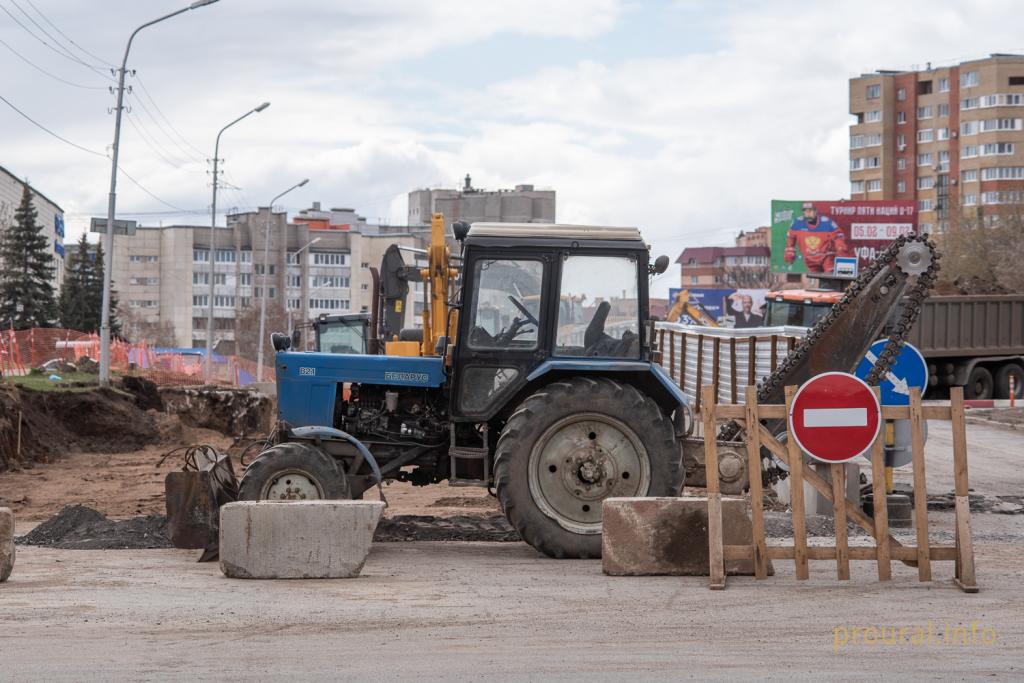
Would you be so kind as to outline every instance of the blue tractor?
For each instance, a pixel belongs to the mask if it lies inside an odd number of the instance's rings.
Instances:
[[[358,498],[383,478],[424,485],[448,481],[450,485],[493,487],[506,517],[527,543],[553,558],[600,557],[602,500],[609,497],[676,496],[682,488],[681,440],[688,415],[686,399],[657,362],[648,307],[648,278],[667,269],[667,256],[652,262],[638,229],[543,224],[455,223],[451,228],[461,253],[454,255],[446,242],[443,217],[435,214],[427,267],[405,266],[392,253],[384,259],[385,273],[374,273],[380,295],[370,316],[371,352],[366,355],[290,351],[288,335],[274,335],[280,419],[276,444],[261,453],[247,468],[240,482],[240,499]],[[394,320],[402,318],[409,281],[426,282],[422,330],[394,330]]]

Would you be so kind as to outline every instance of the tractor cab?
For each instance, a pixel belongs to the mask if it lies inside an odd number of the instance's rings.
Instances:
[[[823,289],[795,289],[770,292],[766,295],[767,309],[764,323],[769,326],[788,326],[811,327],[831,310],[834,304],[841,299],[843,292]]]
[[[370,319],[370,313],[358,313],[354,314],[322,314],[315,319],[312,324],[315,336],[316,351],[334,354],[366,354]]]

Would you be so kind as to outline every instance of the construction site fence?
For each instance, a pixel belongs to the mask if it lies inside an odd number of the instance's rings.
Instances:
[[[143,341],[130,342],[112,338],[110,346],[110,370],[115,373],[145,377],[161,385],[192,385],[215,384],[224,386],[243,387],[255,383],[258,376],[258,365],[253,361],[239,356],[214,354],[209,382],[204,376],[205,351],[201,349],[163,347]],[[50,374],[60,375],[59,362],[70,363],[83,368],[100,362],[100,335],[59,328],[32,328],[18,331],[10,329],[0,331],[0,372],[4,377],[25,376],[35,369],[44,369]],[[262,377],[263,382],[273,382],[275,378],[273,367],[264,367]]]
[[[744,386],[755,385],[778,367],[807,331],[804,327],[784,326],[749,328],[724,328],[660,322],[656,324],[656,342],[661,354],[661,364],[690,401],[696,412],[700,411],[702,401],[701,386],[711,385],[719,403],[744,403]]]

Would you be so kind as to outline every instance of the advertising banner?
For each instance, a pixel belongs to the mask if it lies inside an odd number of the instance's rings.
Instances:
[[[673,288],[669,290],[669,310],[666,321],[695,325],[716,325],[722,327],[750,328],[763,326],[767,289]]]
[[[803,201],[773,200],[771,204],[771,267],[773,272],[786,273],[832,274],[847,277],[870,264],[881,250],[888,246],[895,238],[917,231],[917,209],[915,201]],[[857,268],[852,267],[851,257],[857,259]]]

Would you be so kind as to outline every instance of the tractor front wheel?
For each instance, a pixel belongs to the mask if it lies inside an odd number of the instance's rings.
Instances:
[[[656,403],[635,388],[606,378],[574,378],[553,383],[527,398],[509,418],[498,441],[495,458],[495,480],[498,499],[508,519],[525,541],[551,558],[595,558],[601,556],[601,520],[603,499],[611,497],[677,496],[682,485],[681,453],[670,418],[662,413]]]
[[[351,498],[347,477],[339,464],[323,451],[309,444],[294,442],[284,442],[276,445],[262,452],[247,466],[239,485],[239,500],[269,500],[282,501],[347,499]]]

